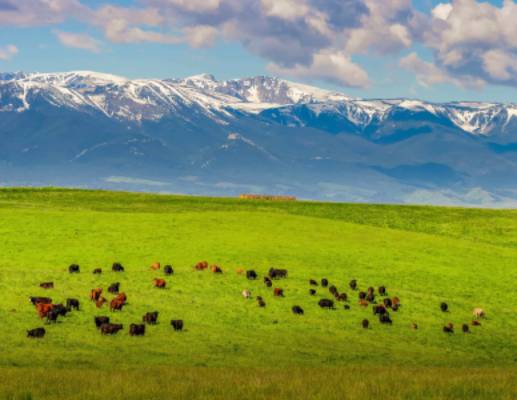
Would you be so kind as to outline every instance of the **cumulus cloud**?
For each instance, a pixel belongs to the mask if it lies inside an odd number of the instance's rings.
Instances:
[[[11,44],[3,47],[0,47],[0,60],[5,61],[9,60],[16,55],[19,51],[17,47]]]
[[[81,49],[89,51],[96,53],[100,52],[101,48],[100,42],[87,34],[81,33],[74,33],[55,30],[54,33],[58,39],[64,46],[74,48]]]

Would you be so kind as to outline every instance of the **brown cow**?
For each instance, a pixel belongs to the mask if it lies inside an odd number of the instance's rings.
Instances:
[[[359,305],[363,307],[368,307],[369,303],[369,302],[363,299],[359,300]]]
[[[105,297],[101,296],[96,302],[96,306],[97,308],[101,308],[107,301],[107,299]]]
[[[127,297],[125,293],[123,292],[120,293],[114,298],[124,303],[124,305],[127,301]]]
[[[40,284],[40,287],[44,289],[49,289],[54,288],[54,283],[52,282],[44,282]]]
[[[158,279],[158,278],[153,280],[153,283],[156,288],[162,288],[162,289],[166,287],[166,281],[163,279]]]
[[[284,297],[284,294],[283,289],[279,288],[274,288],[274,296],[279,297]]]
[[[96,289],[92,289],[90,292],[90,298],[92,301],[96,301],[100,298],[103,291],[103,289],[102,288],[98,288]]]
[[[236,269],[236,273],[240,275],[243,275],[245,273],[245,269],[241,268],[237,268],[239,269]]]
[[[199,271],[202,271],[208,268],[208,266],[209,266],[207,261],[200,261],[195,265],[195,269]]]
[[[400,299],[396,296],[392,298],[392,307],[395,306],[400,307],[401,303],[400,304]]]
[[[210,267],[212,273],[221,273],[223,272],[221,268],[215,264]]]
[[[155,262],[151,265],[151,269],[154,270],[158,270],[162,267],[161,266],[159,262]]]
[[[54,307],[54,305],[52,304],[37,303],[36,306],[36,310],[38,314],[38,315],[42,320],[45,316],[46,318],[50,312]]]
[[[476,320],[474,320],[471,322],[472,326],[481,326],[481,322]]]
[[[114,298],[110,303],[110,311],[121,311],[125,303],[125,302],[120,299],[116,298]]]

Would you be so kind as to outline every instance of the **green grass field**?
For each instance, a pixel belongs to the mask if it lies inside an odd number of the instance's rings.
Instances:
[[[517,399],[517,305],[515,298],[517,278],[517,211],[286,202],[279,203],[90,191],[5,189],[0,194],[0,398],[15,399],[154,398],[285,399],[293,398],[352,399],[482,398],[493,399]],[[401,297],[402,309],[392,314],[393,326],[380,325],[369,309],[358,307],[357,294],[348,288],[348,282],[355,277],[361,287],[386,285],[390,295]],[[48,295],[59,303],[69,297],[80,298],[83,307],[52,326],[40,321],[27,296]],[[130,304],[120,313],[110,313],[106,307],[99,312],[87,297],[93,287],[105,287],[119,280]],[[308,280],[325,278],[349,295],[351,309],[321,310],[317,305],[318,299],[331,296],[321,287],[316,297],[308,296]],[[270,266],[289,269],[289,279],[275,283],[285,290],[286,298],[274,298],[261,279],[252,282],[235,272],[237,268],[254,269],[263,276]],[[148,328],[146,337],[129,337],[126,327],[132,322],[139,322],[146,311],[160,311],[160,324]],[[93,324],[93,315],[108,315],[126,328],[114,337],[102,337]],[[175,271],[165,290],[153,289],[152,279],[164,275],[148,268],[153,261],[173,264]],[[473,307],[484,308],[488,317],[468,335],[461,333],[460,324],[471,321]],[[223,275],[194,271],[192,265],[202,259],[223,266]],[[267,306],[263,309],[239,295],[244,288],[264,297]],[[26,330],[43,325],[48,331],[43,341],[26,339]],[[169,323],[172,318],[185,320],[185,332],[174,333]],[[122,262],[127,272],[118,275],[109,268],[114,261]],[[66,269],[71,262],[81,264],[81,274],[70,275]],[[450,321],[456,325],[455,335],[445,335],[441,327]],[[45,291],[38,286],[42,281],[54,281],[55,289]],[[292,315],[292,305],[303,306],[305,316]],[[365,331],[361,326],[362,318],[369,318],[372,327]],[[438,306],[445,300],[451,311],[443,314]],[[101,266],[105,273],[98,277],[90,271]],[[417,322],[419,330],[411,330],[411,322]]]

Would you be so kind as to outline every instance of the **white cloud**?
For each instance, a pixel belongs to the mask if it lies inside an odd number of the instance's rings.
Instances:
[[[17,47],[11,44],[3,47],[0,47],[0,60],[5,61],[9,60],[13,57],[19,53],[19,51]]]
[[[452,4],[448,3],[439,3],[432,11],[432,13],[433,17],[442,20],[447,20],[447,19],[452,11],[453,7]]]
[[[85,50],[97,53],[101,51],[101,46],[100,42],[95,39],[88,34],[80,33],[74,33],[55,30],[54,33],[62,44],[67,47],[76,48]]]

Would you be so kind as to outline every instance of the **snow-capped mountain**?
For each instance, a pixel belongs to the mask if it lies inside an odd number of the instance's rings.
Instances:
[[[305,197],[361,201],[421,201],[453,203],[512,202],[517,193],[513,176],[517,160],[517,105],[494,103],[433,103],[409,99],[358,99],[339,93],[276,78],[260,77],[221,81],[207,74],[180,79],[131,79],[95,72],[80,71],[65,73],[0,73],[0,184],[64,184],[93,186],[143,188],[209,194],[234,194],[244,190],[292,193]],[[165,185],[147,185],[141,182],[160,182]]]

